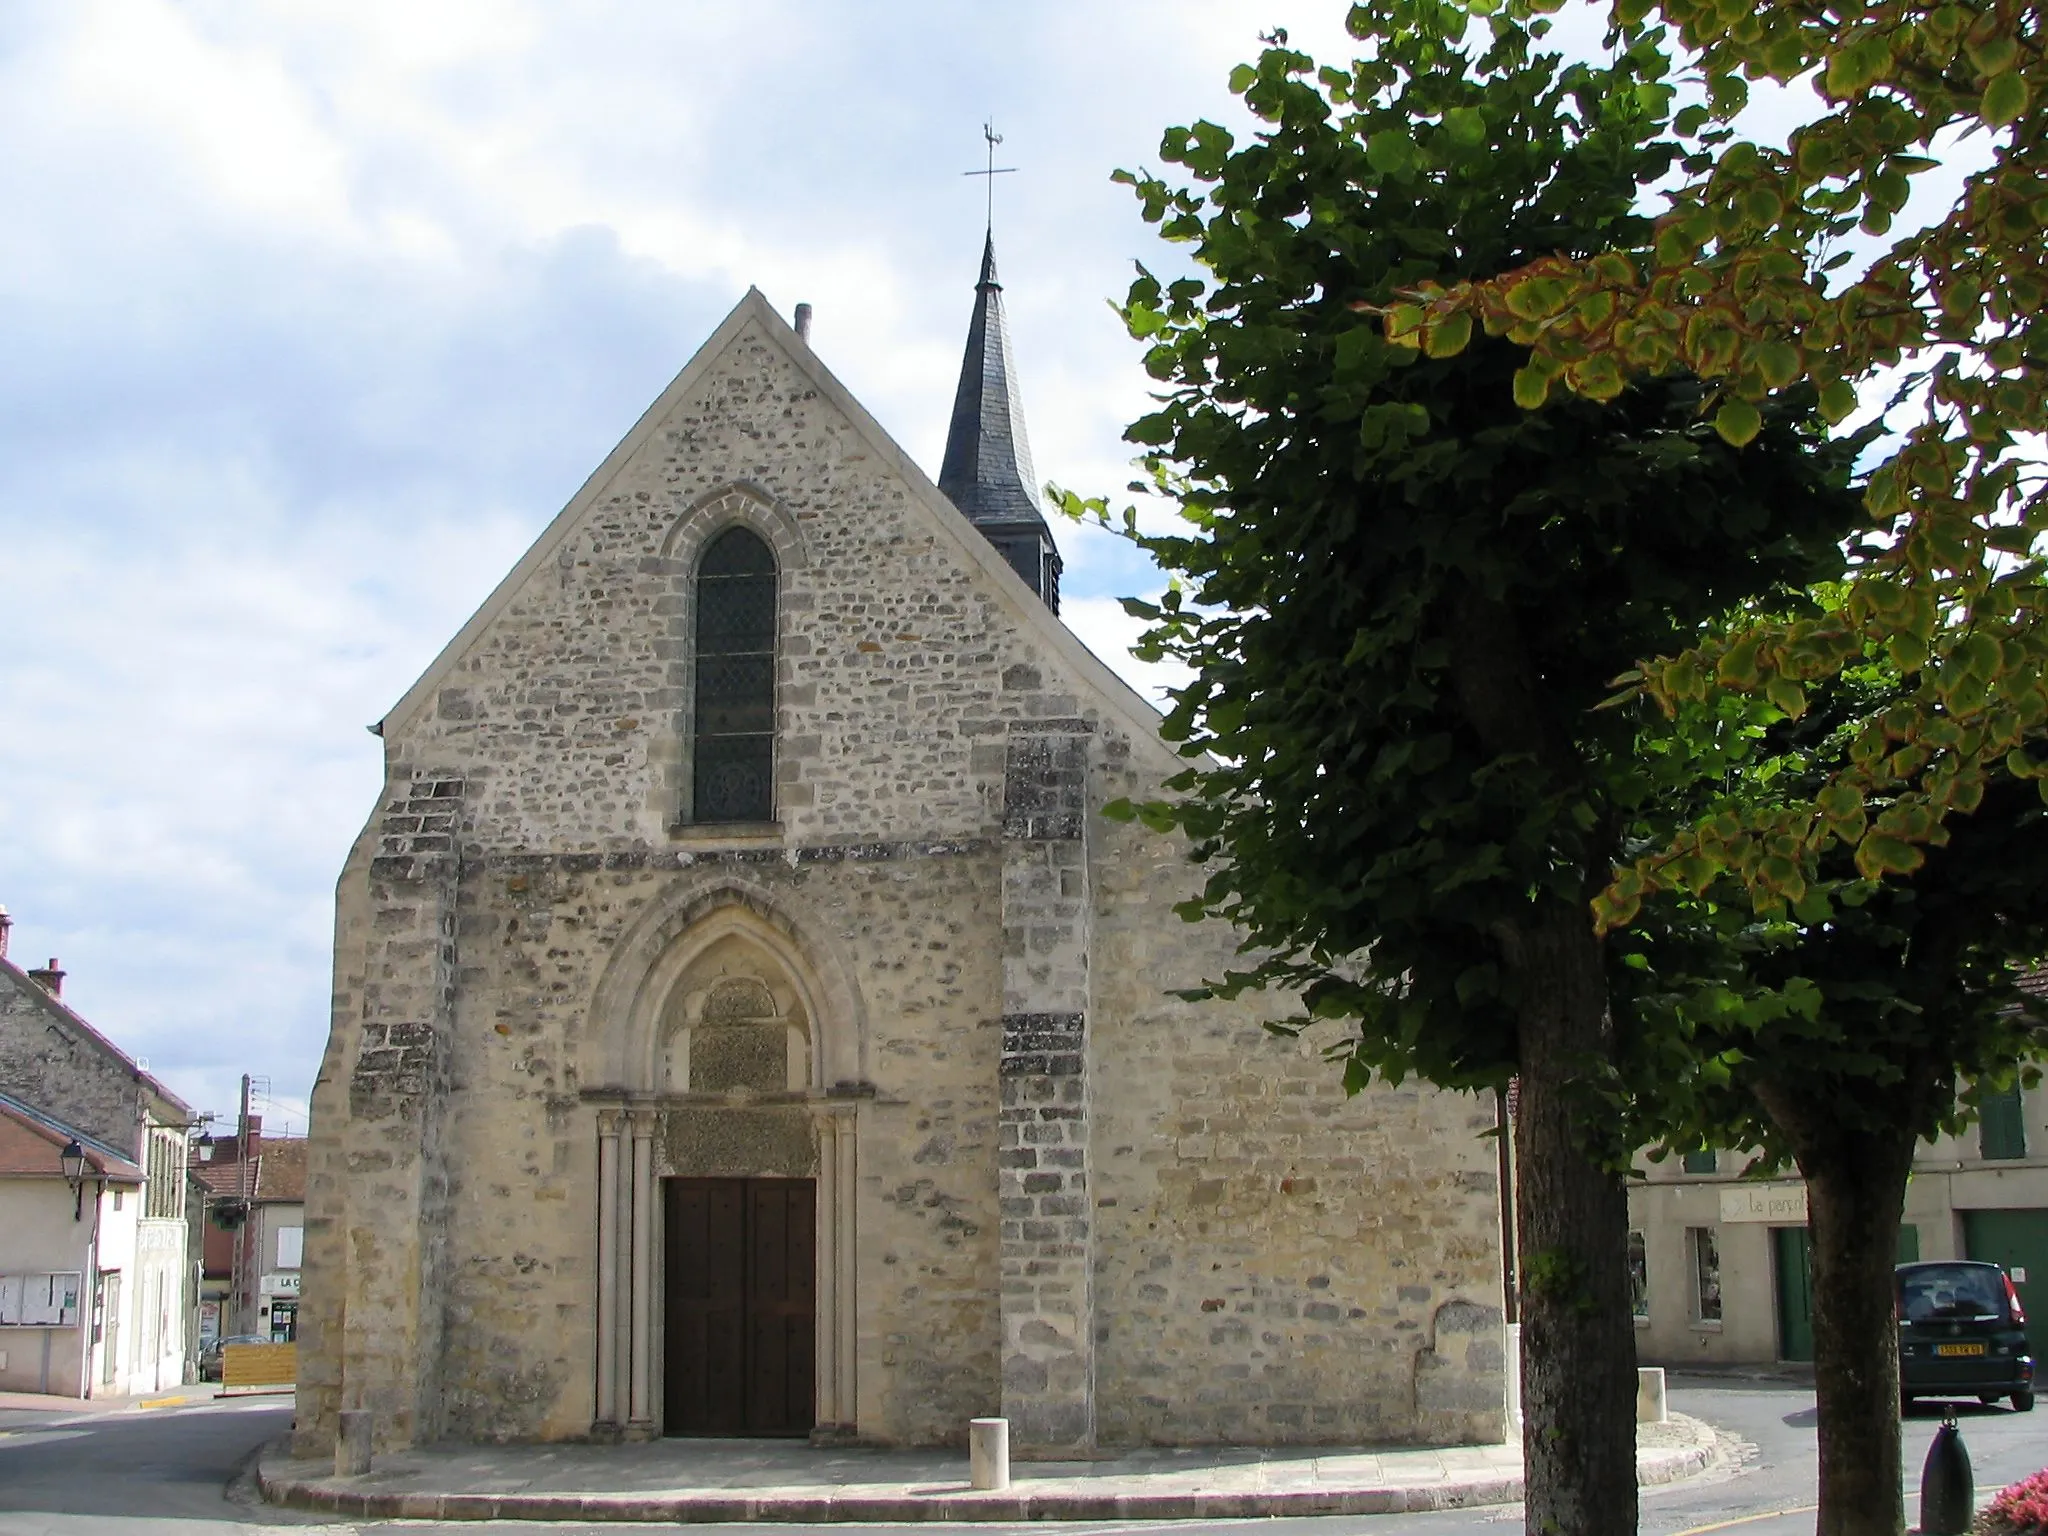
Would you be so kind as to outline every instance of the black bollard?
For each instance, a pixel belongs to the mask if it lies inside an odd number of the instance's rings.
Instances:
[[[1924,1463],[1921,1486],[1919,1530],[1922,1536],[1964,1536],[1971,1528],[1974,1510],[1974,1487],[1972,1466],[1954,1417],[1948,1417],[1936,1432]]]

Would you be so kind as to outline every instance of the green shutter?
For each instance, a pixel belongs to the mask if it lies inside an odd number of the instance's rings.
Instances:
[[[1716,1153],[1709,1147],[1686,1152],[1683,1157],[1683,1171],[1688,1174],[1701,1174],[1710,1175],[1716,1172]]]
[[[2020,1089],[2015,1087],[1985,1096],[1980,1109],[1980,1156],[1987,1160],[2012,1160],[2025,1158],[2027,1154],[2024,1117]]]
[[[1899,1230],[1896,1251],[1896,1262],[1900,1264],[1918,1262],[1920,1258],[1919,1240],[1917,1226],[1903,1223]]]

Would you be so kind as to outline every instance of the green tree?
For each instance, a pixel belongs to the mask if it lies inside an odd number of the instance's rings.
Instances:
[[[1810,882],[1828,849],[1846,843],[1866,876],[1911,872],[1951,814],[1971,812],[1997,768],[2048,784],[2030,750],[2048,724],[2048,632],[2038,562],[2048,509],[2040,446],[2048,421],[2048,69],[2039,8],[2000,0],[1868,0],[1819,7],[1779,0],[1616,0],[1610,11],[1615,46],[1676,55],[1693,98],[1676,117],[1689,144],[1653,229],[1596,253],[1547,252],[1471,281],[1423,281],[1389,317],[1394,332],[1435,352],[1461,346],[1475,324],[1534,348],[1515,389],[1532,406],[1555,389],[1610,400],[1629,380],[1677,369],[1712,383],[1715,426],[1732,443],[1748,442],[1771,398],[1815,388],[1830,419],[1841,420],[1882,381],[1898,435],[1866,483],[1870,524],[1883,534],[1826,611],[1741,625],[1696,651],[1644,663],[1639,684],[1667,706],[1721,689],[1768,696],[1796,714],[1808,689],[1878,647],[1901,670],[1906,687],[1863,727],[1811,804],[1771,806],[1678,829],[1669,846],[1645,851],[1615,903],[1623,921],[1632,895],[1684,882],[1676,867],[1701,860],[1732,871],[1763,898],[1791,877]],[[1812,88],[1813,117],[1779,144],[1741,136],[1735,122],[1760,81]],[[1938,204],[1931,219],[1899,219],[1915,191]],[[1511,12],[1556,11],[1563,0],[1505,0]],[[1982,168],[1956,176],[1943,161],[1982,155]],[[1471,13],[1493,12],[1503,0],[1464,0]]]
[[[2048,952],[2048,815],[2033,784],[1994,772],[1976,813],[1957,820],[1911,875],[1875,881],[1860,874],[1846,843],[1821,858],[1818,883],[1759,916],[1739,878],[1695,864],[1698,892],[1652,898],[1633,925],[1608,939],[1622,959],[1615,992],[1617,1014],[1634,1022],[1628,1040],[1658,1057],[1626,1064],[1623,1076],[1658,1088],[1634,1104],[1642,1139],[1756,1148],[1767,1165],[1793,1160],[1807,1181],[1814,1268],[1814,1333],[1820,1474],[1818,1529],[1826,1536],[1870,1536],[1904,1530],[1892,1263],[1915,1145],[1938,1130],[1956,1130],[1978,1085],[2010,1079],[2041,1048],[2043,1020],[2019,985],[2020,966]],[[1654,751],[1677,762],[1672,793],[1636,831],[1659,846],[1674,824],[1807,803],[1841,769],[1863,720],[1905,691],[1894,669],[1869,659],[1814,692],[1812,709],[1793,719],[1764,703],[1729,697],[1682,707]]]
[[[1829,449],[1810,407],[1775,402],[1750,450],[1737,453],[1703,424],[1696,384],[1659,379],[1606,407],[1567,398],[1527,414],[1508,399],[1526,350],[1492,338],[1440,357],[1388,342],[1372,312],[1402,290],[1644,239],[1638,198],[1671,164],[1660,58],[1649,48],[1597,69],[1531,55],[1529,32],[1504,23],[1484,51],[1461,49],[1462,13],[1421,5],[1394,26],[1354,11],[1355,30],[1379,26],[1371,58],[1323,71],[1279,37],[1232,81],[1263,126],[1244,146],[1210,122],[1167,132],[1162,152],[1193,184],[1130,175],[1148,219],[1189,250],[1201,274],[1163,283],[1142,270],[1123,312],[1163,390],[1159,409],[1129,429],[1185,520],[1184,532],[1133,535],[1180,581],[1158,606],[1132,605],[1153,624],[1140,653],[1180,658],[1194,670],[1165,727],[1190,760],[1167,802],[1124,810],[1186,833],[1209,876],[1184,916],[1229,919],[1246,933],[1246,964],[1215,987],[1291,986],[1312,1015],[1352,1021],[1346,1080],[1417,1073],[1452,1088],[1522,1084],[1517,1122],[1530,1528],[1586,1535],[1634,1530],[1634,1345],[1625,1293],[1627,1145],[1609,1104],[1622,1057],[1609,1005],[1610,957],[1587,912],[1653,779],[1637,757],[1635,716],[1595,708],[1633,657],[1692,644],[1709,620],[1758,594],[1790,592],[1841,570],[1840,542],[1857,515],[1846,453]]]

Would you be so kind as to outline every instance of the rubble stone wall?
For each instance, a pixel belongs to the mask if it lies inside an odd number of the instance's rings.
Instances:
[[[1258,1028],[1264,1003],[1192,1005],[1166,995],[1228,964],[1231,934],[1183,924],[1169,909],[1191,878],[1171,843],[1097,817],[1103,799],[1154,785],[1175,763],[1087,669],[1068,662],[1022,599],[962,552],[936,511],[787,350],[797,344],[756,320],[743,329],[524,575],[414,709],[387,722],[387,795],[339,890],[334,1032],[314,1098],[299,1447],[320,1455],[344,1405],[377,1409],[380,1441],[572,1439],[592,1432],[597,1354],[597,1102],[646,1104],[661,1116],[657,1174],[710,1166],[695,1149],[762,1134],[759,1172],[795,1171],[802,1114],[853,1117],[858,1433],[889,1444],[959,1442],[967,1419],[1004,1403],[1004,1360],[1044,1341],[1005,1336],[1005,1286],[1058,1284],[1080,1304],[1063,1342],[1090,1395],[1084,1433],[1101,1443],[1485,1439],[1499,1434],[1497,1216],[1479,1105],[1413,1088],[1347,1098],[1314,1046],[1276,1042]],[[835,1064],[807,1089],[717,1104],[623,1080],[641,1045],[599,1037],[634,1008],[703,902],[746,901],[836,979],[809,1005],[813,1047]],[[685,824],[694,551],[733,520],[755,527],[778,554],[777,826],[736,829]],[[1086,1113],[1000,1168],[1005,1084],[1022,1087],[1086,1075]],[[1056,1216],[1088,1234],[1072,1255],[1003,1200],[1080,1201]]]

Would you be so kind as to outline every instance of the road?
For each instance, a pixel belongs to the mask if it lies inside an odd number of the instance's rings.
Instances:
[[[248,1399],[177,1408],[94,1415],[0,1413],[0,1536],[254,1536],[266,1530],[312,1536],[377,1529],[381,1523],[337,1523],[264,1506],[253,1499],[244,1473],[257,1447],[288,1429],[291,1409],[273,1399]],[[1811,1532],[1816,1450],[1811,1389],[1796,1384],[1742,1379],[1673,1377],[1673,1407],[1713,1423],[1743,1442],[1733,1464],[1680,1487],[1647,1490],[1642,1497],[1643,1535],[1805,1536]],[[1400,1517],[1126,1524],[1092,1523],[1030,1528],[1042,1536],[1087,1536],[1114,1531],[1214,1533],[1218,1536],[1502,1536],[1522,1523],[1519,1507]],[[2048,1412],[2023,1415],[1971,1405],[1958,1410],[1980,1490],[1989,1492],[2048,1463]],[[1941,1414],[1933,1405],[1918,1405],[1907,1423],[1908,1521],[1916,1512],[1917,1473]],[[556,1536],[623,1536],[675,1527],[576,1524],[516,1526],[517,1530]],[[478,1536],[478,1525],[403,1522],[389,1530]],[[862,1536],[878,1536],[892,1528],[861,1526]],[[975,1527],[990,1536],[1009,1527]]]

